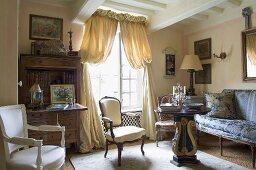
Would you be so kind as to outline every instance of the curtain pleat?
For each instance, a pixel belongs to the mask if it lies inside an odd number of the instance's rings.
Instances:
[[[156,114],[154,111],[155,108],[157,108],[157,99],[155,95],[154,89],[153,72],[152,74],[151,64],[147,64],[145,68],[144,69],[143,89],[143,99],[142,118],[142,127],[144,127],[146,131],[146,135],[152,140],[155,140],[155,127],[154,125],[157,119]]]
[[[80,151],[81,153],[85,153],[90,151],[94,148],[99,148],[104,146],[105,141],[102,124],[101,123],[100,117],[97,111],[96,103],[93,96],[92,92],[91,81],[89,75],[88,67],[88,63],[84,63],[83,65],[82,63],[82,71],[83,73],[81,91],[81,103],[89,108],[88,109],[88,110],[81,113],[80,115],[81,125],[80,136],[81,140]]]
[[[150,63],[152,61],[151,50],[149,46],[148,40],[147,37],[145,25],[140,23],[129,22],[125,21],[121,21],[120,23],[121,33],[122,43],[123,41],[125,51],[127,55],[128,60],[130,64],[134,69],[138,69],[144,67],[145,67],[146,63]]]

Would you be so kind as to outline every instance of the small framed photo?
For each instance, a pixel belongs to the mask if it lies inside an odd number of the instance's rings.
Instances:
[[[70,100],[74,100],[75,94],[75,89],[73,84],[59,84],[57,85],[50,85],[51,101],[51,103],[66,103],[70,101]]]
[[[211,64],[202,64],[203,70],[197,71],[195,73],[195,84],[210,84],[212,83],[211,72]]]
[[[194,42],[194,54],[199,56],[200,60],[209,59],[211,59],[211,38],[206,38],[208,39],[205,39],[197,41]]]
[[[46,16],[42,16],[34,15],[30,14],[29,29],[29,39],[32,40],[62,40],[63,38],[63,19],[61,18],[55,18]]]

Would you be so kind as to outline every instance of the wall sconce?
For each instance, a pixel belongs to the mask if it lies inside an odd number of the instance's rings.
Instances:
[[[215,57],[221,60],[225,59],[227,56],[226,52],[221,52],[220,55],[216,55],[214,52],[213,57]]]

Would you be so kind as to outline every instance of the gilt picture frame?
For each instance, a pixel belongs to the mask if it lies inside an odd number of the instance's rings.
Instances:
[[[199,59],[202,60],[207,59],[211,59],[211,38],[206,38],[208,39],[205,39],[197,41],[194,42],[194,54],[199,56]]]
[[[59,103],[66,103],[70,101],[72,99],[74,99],[75,95],[75,91],[74,84],[59,84],[55,85],[50,85],[51,102],[52,104]]]
[[[30,14],[29,27],[29,39],[32,40],[62,40],[63,38],[63,19],[61,18],[57,18],[45,16],[42,16]]]
[[[212,83],[211,68],[211,64],[202,64],[203,70],[197,71],[195,73],[195,84],[210,84]]]

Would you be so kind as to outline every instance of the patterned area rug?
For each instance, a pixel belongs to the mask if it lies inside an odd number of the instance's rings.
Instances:
[[[145,156],[142,155],[140,149],[140,145],[132,146],[124,146],[124,149],[122,153],[122,163],[121,167],[117,167],[117,149],[113,149],[108,152],[107,158],[104,158],[104,151],[99,151],[87,154],[83,154],[75,155],[71,156],[70,160],[76,170],[171,170],[218,170],[247,170],[247,168],[241,166],[227,161],[208,154],[201,151],[197,151],[197,158],[202,162],[199,164],[187,164],[181,167],[177,167],[169,162],[171,158],[172,160],[173,153],[171,150],[171,145],[169,141],[164,141],[159,143],[159,147],[156,147],[154,143],[145,144],[144,146]]]

